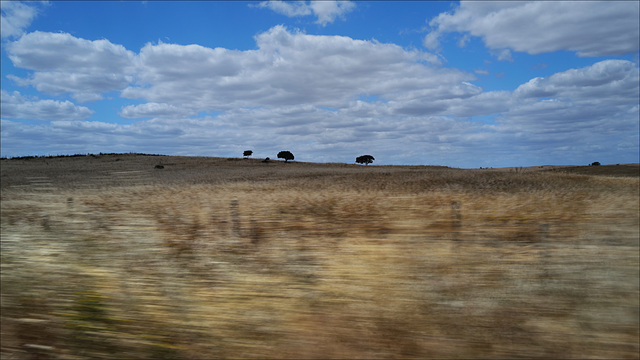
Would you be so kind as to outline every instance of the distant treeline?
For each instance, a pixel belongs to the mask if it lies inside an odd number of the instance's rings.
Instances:
[[[2,156],[0,159],[22,160],[37,159],[48,159],[59,158],[82,157],[88,157],[86,156],[94,157],[105,156],[112,155],[110,156],[117,155],[122,156],[127,155],[131,156],[133,155],[156,156],[165,156],[161,154],[151,154],[128,152],[130,153],[102,153],[102,152],[98,154],[82,154],[60,155],[36,155],[28,156],[8,157]]]

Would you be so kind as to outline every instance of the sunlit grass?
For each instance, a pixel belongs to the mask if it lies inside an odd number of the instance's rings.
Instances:
[[[365,167],[296,163],[261,166],[260,162],[193,159],[166,158],[164,169],[153,172],[156,159],[149,163],[139,162],[132,168],[120,161],[105,162],[99,167],[104,173],[81,178],[64,173],[74,170],[58,162],[59,172],[43,173],[51,181],[44,190],[41,182],[22,182],[16,174],[2,188],[2,357],[178,359],[183,358],[515,358],[635,358],[639,352],[638,178],[614,178],[539,172],[488,172],[420,167]],[[112,172],[150,171],[121,180],[104,177]]]

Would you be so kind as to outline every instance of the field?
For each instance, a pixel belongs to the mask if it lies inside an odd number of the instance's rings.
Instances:
[[[1,350],[3,359],[71,359],[350,358],[639,358],[640,189],[637,165],[568,168],[460,169],[424,166],[368,166],[213,158],[114,154],[106,155],[1,160]]]

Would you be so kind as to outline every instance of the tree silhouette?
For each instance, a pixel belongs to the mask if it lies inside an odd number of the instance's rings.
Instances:
[[[245,158],[251,156],[253,152],[252,150],[245,150],[243,153],[243,155]]]
[[[284,158],[286,163],[288,160],[294,160],[294,155],[289,151],[281,151],[277,154],[277,158]]]
[[[375,160],[373,156],[369,155],[364,155],[357,157],[355,161],[357,162],[356,163],[368,165],[368,164],[373,162]]]

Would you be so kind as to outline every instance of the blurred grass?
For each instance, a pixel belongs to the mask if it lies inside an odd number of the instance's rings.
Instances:
[[[115,359],[254,358],[637,358],[639,350],[639,179],[576,175],[557,172],[511,172],[460,170],[437,167],[367,167],[339,164],[263,163],[251,160],[129,156],[115,162],[115,155],[94,158],[2,160],[1,350],[3,358]],[[162,161],[164,170],[152,169]]]
[[[619,164],[617,165],[582,166],[566,167],[560,169],[556,169],[556,171],[561,171],[567,173],[590,175],[612,176],[617,177],[640,177],[640,164]]]

